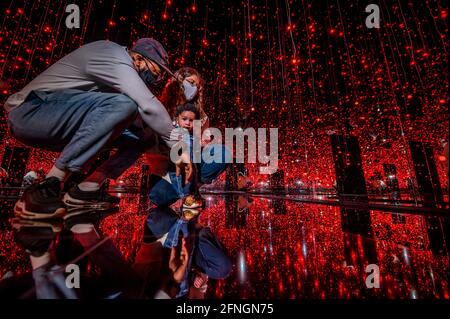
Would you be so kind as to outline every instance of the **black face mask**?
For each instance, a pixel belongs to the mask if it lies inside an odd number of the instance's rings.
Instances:
[[[147,85],[152,86],[157,86],[157,80],[153,73],[148,70],[143,70],[145,71],[138,71],[139,75],[141,78]]]

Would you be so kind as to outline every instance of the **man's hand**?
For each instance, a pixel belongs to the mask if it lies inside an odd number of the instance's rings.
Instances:
[[[187,153],[183,153],[178,161],[175,163],[176,167],[176,175],[177,177],[181,175],[184,179],[183,185],[185,183],[189,183],[192,181],[194,174],[193,170],[193,165]]]

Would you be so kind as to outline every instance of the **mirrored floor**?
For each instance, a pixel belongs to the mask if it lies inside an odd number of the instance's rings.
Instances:
[[[386,298],[417,299],[426,298],[449,299],[448,218],[357,209],[296,202],[286,199],[273,199],[236,194],[218,195],[204,194],[207,207],[187,223],[189,228],[197,231],[193,239],[187,242],[189,254],[187,269],[189,274],[179,280],[185,289],[184,298],[245,298],[318,299],[341,298],[357,299]],[[152,247],[167,232],[161,225],[176,223],[179,204],[166,211],[152,209],[135,196],[123,195],[119,209],[102,213],[93,211],[85,212],[62,221],[32,222],[14,219],[11,213],[0,218],[0,295],[12,298],[153,298],[162,284],[157,279],[162,276],[164,265],[155,266],[155,260],[170,258],[167,252],[156,252]],[[81,273],[80,288],[66,289],[68,279],[73,285],[77,283],[67,265],[77,264]],[[32,271],[30,253],[35,264],[44,253],[49,253],[52,262]],[[173,253],[182,258],[182,248]],[[210,273],[206,279],[199,274]],[[88,224],[95,228],[82,228]]]

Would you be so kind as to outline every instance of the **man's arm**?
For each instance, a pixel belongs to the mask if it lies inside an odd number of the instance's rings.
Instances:
[[[178,141],[171,140],[171,132],[174,127],[167,111],[163,105],[149,90],[133,67],[113,57],[104,57],[100,54],[97,54],[88,61],[86,68],[87,75],[104,85],[111,87],[129,97],[137,103],[139,112],[144,122],[153,130],[162,137],[166,144],[170,147]]]

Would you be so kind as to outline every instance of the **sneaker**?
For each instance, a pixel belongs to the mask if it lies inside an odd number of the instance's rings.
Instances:
[[[61,217],[65,215],[66,211],[64,204],[60,199],[61,189],[60,181],[55,177],[50,177],[37,184],[34,184],[26,188],[19,201],[14,205],[14,211],[17,216],[24,219],[48,219]]]
[[[200,208],[203,209],[205,204],[203,199],[202,197],[198,195],[197,196],[191,195],[189,195],[184,199],[183,204],[183,208],[186,209],[196,209]]]
[[[107,191],[105,183],[99,190],[95,191],[83,191],[79,189],[78,185],[73,186],[64,196],[63,201],[67,206],[70,211],[74,209],[102,210],[109,210],[114,206],[120,204],[120,198],[115,196],[109,195]]]

